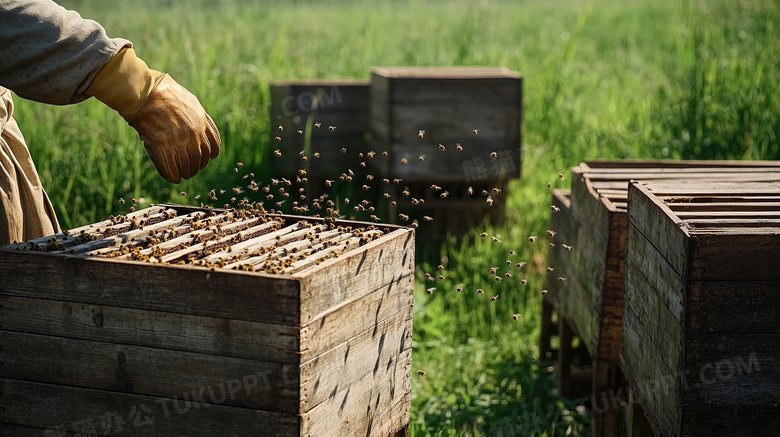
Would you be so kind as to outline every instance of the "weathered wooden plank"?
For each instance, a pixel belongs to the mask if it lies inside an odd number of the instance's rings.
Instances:
[[[772,195],[776,195],[780,194],[780,183],[776,182],[730,182],[716,183],[708,181],[686,180],[672,181],[674,182],[658,181],[654,181],[648,184],[652,192],[658,196],[684,196],[697,197],[701,195],[738,195],[746,197]]]
[[[742,202],[700,202],[697,198],[695,201],[684,203],[676,203],[668,202],[666,205],[680,217],[684,217],[683,213],[706,212],[724,212],[737,211],[741,212],[754,211],[780,211],[780,199],[775,202],[767,202],[761,201],[757,202],[753,202],[748,199]]]
[[[681,437],[708,437],[725,435],[736,437],[773,436],[777,434],[780,427],[780,417],[777,404],[767,405],[720,405],[698,404],[687,404],[682,406],[684,419],[681,429]]]
[[[3,347],[0,357],[4,377],[33,381],[153,396],[166,397],[198,394],[198,399],[209,399],[208,387],[224,389],[225,381],[253,381],[256,385],[255,390],[240,390],[228,399],[218,403],[237,406],[294,413],[298,413],[298,379],[295,365],[259,361],[169,350],[5,331],[0,331]]]
[[[309,411],[332,396],[355,382],[357,378],[366,375],[381,376],[380,367],[392,362],[403,352],[412,347],[412,321],[411,307],[392,316],[328,351],[300,365],[300,412]]]
[[[641,403],[651,423],[660,430],[662,435],[678,435],[681,415],[680,382],[678,373],[670,369],[660,357],[660,353],[652,342],[652,338],[647,332],[637,316],[630,307],[625,307],[623,321],[623,348],[621,352],[621,357],[626,376],[631,383],[634,392]]]
[[[741,160],[737,161],[733,160],[593,160],[584,162],[586,170],[603,169],[614,169],[617,171],[624,171],[628,168],[637,170],[646,169],[653,172],[658,171],[678,171],[679,167],[694,170],[697,168],[720,168],[727,169],[731,168],[742,169],[736,171],[743,171],[747,168],[773,168],[780,167],[780,161],[762,160]]]
[[[295,415],[221,405],[205,405],[191,401],[120,393],[98,390],[0,378],[0,421],[11,424],[52,428],[60,426],[72,432],[91,423],[95,424],[99,433],[106,433],[106,427],[101,428],[101,419],[111,423],[113,433],[122,427],[121,435],[144,437],[165,437],[184,434],[189,436],[246,435],[248,430],[276,437],[299,437],[300,418]]]
[[[687,272],[687,257],[688,251],[687,242],[688,232],[681,227],[678,220],[671,210],[651,194],[649,190],[640,182],[633,182],[629,189],[629,223],[633,224],[640,233],[657,249],[679,274],[684,276]]]
[[[369,436],[375,426],[385,427],[384,422],[389,420],[393,423],[401,423],[407,414],[411,390],[411,349],[407,349],[398,355],[381,362],[376,373],[372,372],[353,384],[339,388],[338,392],[334,393],[312,410],[302,415],[302,435]]]
[[[702,183],[706,180],[713,181],[732,181],[736,182],[759,181],[777,181],[780,177],[780,167],[775,168],[765,168],[755,169],[746,172],[744,169],[734,168],[710,169],[695,168],[673,171],[666,169],[639,171],[632,169],[627,169],[623,172],[587,172],[582,175],[593,182],[611,182],[626,181],[626,187],[628,181],[634,179],[645,181],[664,181],[677,179],[681,181]]]
[[[292,275],[300,280],[300,307],[302,323],[307,324],[341,303],[363,296],[380,287],[413,273],[414,269],[414,254],[412,248],[414,244],[414,231],[410,229],[399,229],[378,240],[373,241],[362,246],[362,250],[349,252],[345,255],[325,261],[317,267],[307,270],[304,276]],[[339,264],[338,270],[329,269],[330,265]],[[324,294],[323,290],[331,291]]]
[[[50,255],[42,253],[0,251],[0,295],[43,298],[82,303],[236,319],[241,320],[299,325],[300,301],[298,281],[293,278],[235,271],[216,271],[188,266],[164,265],[96,258],[84,259]],[[30,271],[35,270],[35,275],[19,275],[18,271]],[[133,278],[131,286],[126,278]]]
[[[777,312],[780,307],[780,287],[775,281],[689,281],[686,302],[686,334],[749,334],[753,333],[780,334],[780,326],[777,319]]]
[[[369,294],[340,306],[314,320],[301,330],[301,362],[305,362],[346,341],[356,334],[372,327],[391,316],[412,307],[414,288],[414,275],[407,275],[396,279],[395,281],[381,287]]]
[[[780,280],[780,271],[777,260],[778,250],[780,246],[780,233],[777,228],[773,232],[764,234],[730,235],[722,235],[712,232],[693,235],[691,243],[690,278],[698,280],[733,280],[754,281],[767,280],[776,281]]]
[[[53,300],[11,296],[0,296],[0,328],[6,330],[140,346],[156,347],[165,349],[294,364],[300,362],[300,357],[291,351],[299,350],[299,328],[290,325],[250,322],[225,318],[211,317],[100,305],[95,305]],[[329,342],[318,333],[309,333],[304,344]],[[333,332],[337,338],[348,334],[332,326],[328,320],[329,331]],[[383,293],[383,288],[374,293]],[[393,298],[393,307],[398,306]]]
[[[777,405],[780,389],[780,357],[777,352],[780,348],[780,335],[756,333],[726,335],[692,334],[686,335],[686,347],[685,368],[687,378],[690,382],[682,394],[683,403],[715,405]]]

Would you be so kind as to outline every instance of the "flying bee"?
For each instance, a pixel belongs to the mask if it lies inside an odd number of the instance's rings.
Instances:
[[[404,190],[402,193],[403,196],[405,197],[409,197],[410,193],[408,190]]]
[[[484,239],[488,237],[488,234],[486,232],[482,232],[480,235],[480,237]]]
[[[496,295],[490,298],[490,302],[496,302],[499,296],[500,295]]]
[[[564,180],[565,179],[564,174],[560,173],[559,172],[558,176],[560,180]]]
[[[388,152],[387,151],[383,151],[382,155],[383,157],[387,157],[388,156]]]
[[[303,131],[301,130],[297,130],[297,133],[300,135],[304,134],[303,133]]]
[[[555,205],[551,205],[550,208],[551,211],[556,213],[561,211],[561,209]]]
[[[195,195],[193,199],[196,201],[199,201],[200,197],[200,195]]]
[[[522,285],[527,285],[527,280],[525,279],[521,279],[521,281],[520,281]]]
[[[440,281],[442,281],[446,278],[442,275],[438,275],[438,280]]]
[[[426,221],[431,221],[435,220],[431,217],[426,215],[422,218]]]
[[[393,183],[397,184],[401,184],[399,183],[404,179],[396,178],[394,180],[393,178]]]
[[[439,265],[437,266],[438,270],[442,271],[444,270],[444,266],[443,265]]]
[[[361,166],[359,167],[364,167],[365,169],[366,165],[366,162],[364,161],[359,164]]]
[[[546,232],[548,237],[553,238],[556,233],[556,232],[551,230],[547,230],[547,232]]]
[[[434,294],[433,293],[436,289],[436,287],[432,287],[427,289],[426,288],[426,293],[430,295],[430,294]]]
[[[315,123],[314,122],[314,127],[315,129],[319,129],[321,127],[321,123],[319,122]]]
[[[512,262],[511,260],[507,260],[506,263],[507,267],[511,267]]]
[[[419,225],[417,221],[418,220],[414,220],[410,225],[413,229],[416,229]]]
[[[282,154],[279,149],[275,149],[277,150],[273,150],[275,151],[273,152],[276,157],[281,157],[282,155]]]
[[[406,165],[408,161],[407,160],[406,158],[402,158],[401,161],[400,161],[402,165]]]
[[[507,272],[503,275],[507,278],[512,278],[512,274],[509,272]]]
[[[320,156],[321,156],[319,152],[316,152],[313,154],[314,158],[320,158]]]
[[[414,198],[412,198],[411,203],[410,201],[411,205],[415,206],[419,204],[419,203],[418,199]]]
[[[493,206],[493,201],[492,197],[488,196],[488,198],[486,200],[486,204],[489,206]]]
[[[342,148],[341,151],[342,154],[344,154],[348,151],[347,150],[346,148]]]
[[[448,191],[444,191],[444,192],[440,194],[440,198],[445,199],[449,196],[449,192]]]
[[[548,189],[551,188],[551,184],[549,183],[546,184],[546,185]]]
[[[336,129],[336,127],[331,125],[331,126],[328,127],[329,131],[334,132]]]
[[[381,220],[375,215],[370,215],[370,218],[375,222],[377,222]]]
[[[525,262],[519,262],[515,264],[515,266],[517,269],[521,269],[527,265],[527,263]]]
[[[120,199],[118,201],[120,205],[124,205],[125,204],[125,200],[122,198],[118,198]]]
[[[430,188],[435,191],[441,190],[441,187],[438,186],[434,184],[433,186],[432,184]]]
[[[567,279],[564,277],[558,277],[558,280],[559,282],[563,282]]]
[[[548,290],[544,289],[540,292],[543,294],[543,295],[548,293]]]
[[[510,249],[509,251],[509,255],[511,256],[516,255],[516,252],[514,250]]]
[[[432,277],[430,273],[425,273],[424,277],[426,278],[424,279],[431,279]]]
[[[516,321],[520,319],[521,315],[522,314],[513,314],[512,319]]]
[[[364,191],[368,191],[370,188],[370,186],[364,184],[362,187],[362,188]]]
[[[456,287],[456,292],[461,293],[463,291],[462,287]]]
[[[419,157],[419,161],[422,162],[425,160],[425,155],[420,155]]]
[[[494,244],[499,244],[501,243],[500,239],[494,236],[493,238],[492,236],[492,240]]]
[[[551,242],[548,245],[549,248],[554,248],[555,246],[555,244]]]
[[[572,248],[572,246],[566,244],[562,244],[562,246],[565,250],[570,251]]]
[[[497,153],[495,152],[491,152],[490,154],[490,158],[493,159],[497,159]]]
[[[347,206],[350,202],[351,201],[347,198],[345,198],[344,202]]]
[[[277,136],[274,139],[275,141],[280,142],[282,140],[281,137]]]
[[[483,190],[482,193],[483,196],[489,196],[489,192],[487,190]]]
[[[469,186],[468,190],[468,194],[473,196],[474,192],[473,187]]]
[[[476,294],[483,295],[484,295],[484,291],[480,288],[479,287],[476,291]]]
[[[372,151],[368,152],[366,153],[368,154],[366,154],[369,159],[373,159],[373,157],[374,157],[376,153]]]
[[[459,151],[463,151],[463,147],[459,144],[461,143],[456,143],[456,150]]]
[[[529,236],[528,240],[533,243],[533,241],[534,243],[537,237],[535,236]]]
[[[478,129],[474,129],[472,132],[473,135],[477,135],[478,133]]]
[[[385,192],[384,194],[383,192],[383,197],[387,199],[388,199],[392,196],[389,193]]]
[[[502,278],[498,276],[495,276],[494,279],[496,282],[501,282],[502,280]]]
[[[498,195],[502,190],[496,187],[495,186],[492,190],[493,194]]]
[[[552,267],[547,267],[546,270],[547,273],[549,273],[553,271],[555,269]]]
[[[498,268],[496,267],[491,267],[489,271],[491,275],[492,274],[495,275],[497,271]]]
[[[444,145],[440,144],[439,143],[438,147],[440,151],[445,151],[445,149],[446,149]]]
[[[417,373],[418,376],[425,376],[426,372],[423,370],[418,370]]]
[[[419,130],[418,134],[418,138],[423,140],[424,136],[425,131],[423,130]]]
[[[239,171],[237,167],[235,168],[234,169],[234,173],[238,173],[238,171]]]
[[[185,197],[187,196],[187,193],[183,191],[180,193],[180,196]]]

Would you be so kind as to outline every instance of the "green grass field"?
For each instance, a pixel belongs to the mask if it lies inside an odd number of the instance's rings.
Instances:
[[[505,0],[360,2],[335,0],[270,2],[236,0],[123,2],[107,7],[105,2],[64,0],[60,3],[102,23],[110,35],[132,39],[138,54],[154,68],[166,71],[198,96],[219,125],[224,143],[222,155],[195,178],[175,187],[158,176],[134,132],[120,117],[94,99],[71,107],[53,107],[17,99],[17,117],[63,227],[69,228],[128,211],[116,199],[144,198],[146,204],[167,201],[194,203],[192,196],[238,184],[232,169],[238,160],[259,175],[269,174],[272,164],[273,121],[269,119],[269,81],[283,79],[330,78],[368,78],[370,66],[423,65],[503,65],[524,75],[524,109],[522,179],[511,183],[505,197],[508,218],[502,229],[479,228],[436,249],[419,250],[414,327],[414,367],[427,373],[413,378],[412,422],[414,436],[508,435],[590,435],[588,419],[568,400],[556,395],[549,363],[539,362],[537,346],[543,272],[533,261],[536,256],[543,267],[547,244],[529,244],[528,235],[544,235],[549,219],[550,195],[545,183],[564,188],[570,183],[556,178],[583,159],[606,158],[734,159],[780,159],[780,11],[775,1],[577,1],[525,2]],[[513,280],[494,285],[486,269],[504,264],[509,248],[517,251],[515,258],[529,262],[526,287]],[[434,271],[439,263],[445,265],[447,278],[433,295],[426,295],[423,274]],[[472,292],[479,286],[501,298],[494,304]],[[500,236],[500,246],[478,237],[483,231]],[[458,283],[471,292],[454,293]]]

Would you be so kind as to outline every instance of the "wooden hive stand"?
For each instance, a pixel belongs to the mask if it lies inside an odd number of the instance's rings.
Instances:
[[[628,192],[629,210],[621,364],[635,395],[657,436],[736,436],[777,435],[780,428],[780,331],[778,321],[780,304],[780,182],[704,182],[696,180],[672,181],[633,181]]]
[[[410,417],[414,231],[397,226],[322,219],[161,205],[53,236],[0,249],[0,435],[91,435],[170,436],[262,435],[267,436],[406,436]]]
[[[552,214],[550,227],[558,233],[554,240],[574,246],[568,254],[558,244],[551,251],[551,262],[561,263],[554,267],[567,279],[562,284],[550,277],[547,285],[549,292],[544,298],[541,343],[542,359],[558,359],[560,391],[579,397],[582,392],[572,389],[577,380],[570,375],[578,376],[581,369],[571,370],[572,363],[583,361],[568,340],[576,335],[592,360],[592,405],[594,413],[594,436],[617,436],[618,403],[614,401],[614,394],[622,393],[623,377],[619,367],[619,355],[622,345],[624,266],[626,244],[628,184],[632,178],[648,181],[684,179],[706,181],[767,181],[780,180],[780,163],[773,161],[594,161],[582,163],[573,169],[571,195],[568,201],[561,192],[553,192],[553,202],[562,212]],[[552,350],[550,346],[553,334],[552,317],[557,313],[560,350]],[[627,396],[620,396],[626,402]]]

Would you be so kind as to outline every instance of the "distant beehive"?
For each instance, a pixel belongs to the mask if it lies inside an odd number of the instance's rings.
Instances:
[[[394,67],[372,69],[371,88],[371,120],[372,140],[375,150],[387,150],[392,158],[379,173],[395,178],[402,178],[408,183],[453,183],[464,184],[471,181],[494,181],[520,177],[522,80],[519,74],[503,67]],[[417,159],[421,155],[427,155],[423,163]],[[405,165],[400,162],[404,157],[409,162]],[[445,147],[444,151],[439,150],[439,143]],[[495,151],[496,158],[490,158]],[[463,148],[458,151],[457,144]]]
[[[348,168],[357,169],[361,161],[358,157],[359,152],[369,152],[369,82],[357,80],[317,80],[315,81],[298,81],[276,82],[270,85],[272,108],[270,112],[273,130],[272,135],[282,140],[271,144],[282,151],[282,157],[274,161],[274,168],[278,176],[293,178],[299,169],[308,168],[309,177],[316,179],[334,179]],[[319,153],[321,157],[310,161],[308,166],[302,163],[298,154],[305,149],[308,132],[310,132],[310,149],[306,152],[310,159],[314,153]],[[341,148],[346,148],[349,153],[341,154]],[[315,122],[321,124],[318,129],[313,128]],[[276,128],[280,125],[284,128],[281,132]],[[305,134],[297,134],[300,129]]]

